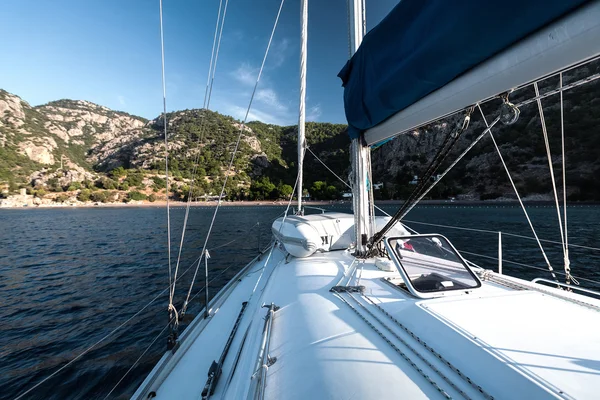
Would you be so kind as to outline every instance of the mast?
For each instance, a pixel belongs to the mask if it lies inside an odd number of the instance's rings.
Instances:
[[[372,236],[371,215],[369,204],[369,188],[368,180],[370,161],[370,148],[364,144],[362,137],[351,140],[351,152],[353,176],[352,182],[353,202],[355,225],[356,253],[357,256],[365,255],[367,248],[367,241]],[[363,0],[348,0],[349,19],[350,35],[350,58],[354,54],[360,45],[364,35],[365,25],[365,13]]]
[[[303,178],[303,162],[305,142],[305,105],[306,83],[306,71],[307,49],[307,35],[308,13],[308,0],[301,0],[301,43],[300,66],[300,92],[299,111],[298,134],[298,144],[297,148],[298,152],[298,179],[297,186],[298,214],[303,214],[302,208]]]

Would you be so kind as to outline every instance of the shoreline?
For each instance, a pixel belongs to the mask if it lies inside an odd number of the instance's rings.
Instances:
[[[143,201],[133,201],[128,203],[96,203],[64,204],[58,203],[24,206],[18,206],[0,207],[0,210],[19,209],[17,210],[30,209],[55,209],[106,208],[149,208],[153,207],[158,208],[166,208],[166,201],[157,201],[153,202]],[[519,201],[506,199],[504,200],[423,200],[419,202],[419,205],[428,206],[519,206]],[[220,206],[229,207],[255,207],[278,206],[283,207],[287,206],[287,201],[223,201]],[[331,206],[342,206],[352,208],[352,201],[308,201],[302,203],[308,207]],[[525,204],[533,206],[554,206],[554,202],[546,200],[524,200]],[[403,204],[404,200],[382,200],[374,202],[379,206],[398,206]],[[218,202],[214,201],[206,202],[191,202],[190,207],[215,207]],[[569,202],[566,206],[583,206],[600,205],[598,201]],[[169,204],[170,208],[183,208],[187,206],[188,202],[172,201]],[[296,202],[292,202],[293,207]]]

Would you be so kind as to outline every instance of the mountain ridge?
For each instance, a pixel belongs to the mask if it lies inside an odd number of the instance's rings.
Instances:
[[[0,89],[0,188],[6,196],[23,187],[31,194],[53,192],[50,198],[77,198],[83,190],[114,190],[111,196],[120,200],[129,200],[133,189],[148,197],[164,198],[164,129],[162,116],[149,120],[82,100],[61,99],[33,107],[19,97]],[[253,120],[242,127],[240,120],[209,110],[189,109],[167,113],[171,173],[174,179],[172,195],[175,199],[206,198],[218,194],[227,174],[226,197],[230,199],[273,199],[289,197],[296,178],[297,126],[277,126]],[[600,81],[595,81],[564,93],[568,193],[570,200],[600,200],[600,161],[598,156],[600,147]],[[374,195],[380,199],[405,199],[414,188],[409,182],[424,171],[446,135],[451,134],[461,117],[454,117],[439,121],[400,136],[372,151],[373,181],[385,183]],[[494,127],[493,133],[521,195],[551,198],[548,166],[536,103],[522,108],[519,120],[515,125]],[[441,199],[456,197],[476,200],[515,197],[490,140],[484,137],[430,194],[430,198]],[[350,172],[347,125],[309,122],[307,126],[307,144],[339,176],[346,178]],[[349,190],[307,152],[305,158],[305,186],[314,199],[341,199],[341,193]],[[543,99],[555,173],[560,176],[561,161],[560,126],[558,96]],[[469,129],[463,134],[454,151],[456,157],[485,127],[480,115],[474,114]],[[598,62],[564,75],[565,83],[600,70]],[[241,128],[242,136],[231,171],[226,171]],[[516,103],[532,95],[521,90],[510,95]],[[486,115],[496,114],[498,103],[492,102],[483,106]],[[540,85],[542,92],[556,87],[558,83],[551,79]],[[192,184],[192,176],[199,178]]]

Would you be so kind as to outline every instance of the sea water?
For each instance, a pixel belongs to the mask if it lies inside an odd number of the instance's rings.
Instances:
[[[156,207],[99,208],[67,209],[13,209],[0,211],[0,398],[12,399],[59,370],[55,375],[26,395],[26,399],[80,399],[103,398],[127,374],[112,393],[110,398],[129,398],[165,351],[169,276],[167,250],[167,222],[165,209]],[[469,259],[484,268],[497,270],[498,232],[503,232],[503,272],[527,279],[551,277],[536,241],[526,238],[533,236],[519,206],[496,204],[471,206],[448,203],[415,208],[406,218],[410,227],[421,233],[442,233]],[[271,222],[285,211],[284,205],[221,207],[209,243],[209,295],[213,295],[222,287],[269,242]],[[214,207],[192,207],[179,264],[174,301],[179,308],[187,294],[213,213]],[[570,244],[591,247],[600,247],[600,206],[574,206],[568,208],[568,236]],[[600,251],[581,247],[570,247],[572,274],[600,282]],[[528,212],[541,239],[561,242],[556,209],[547,205],[529,205]],[[185,209],[177,205],[171,209],[172,250],[171,275],[175,273]],[[190,313],[199,312],[204,296],[204,260],[191,293]],[[554,269],[562,271],[563,255],[560,243],[541,242]],[[144,310],[106,340],[90,348],[145,306]],[[348,204],[334,204],[324,207],[333,211],[350,212]],[[384,205],[383,210],[393,214],[398,205]],[[582,281],[585,286],[598,289],[593,283]],[[89,351],[72,363],[67,364],[89,348]],[[139,358],[157,336],[156,342]]]

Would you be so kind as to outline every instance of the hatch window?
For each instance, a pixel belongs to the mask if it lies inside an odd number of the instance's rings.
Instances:
[[[440,235],[417,235],[413,236],[390,238],[386,240],[387,247],[409,289],[424,294],[436,293],[454,290],[466,290],[480,287],[481,283],[462,258],[446,238]],[[419,294],[412,291],[415,296]]]

